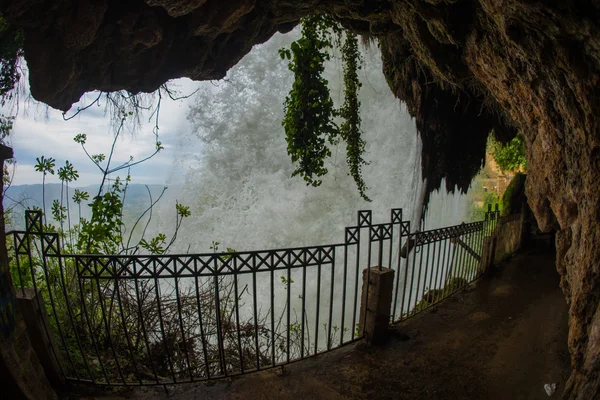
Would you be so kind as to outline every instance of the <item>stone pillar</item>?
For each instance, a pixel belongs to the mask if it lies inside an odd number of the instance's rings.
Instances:
[[[482,274],[486,274],[493,263],[495,254],[495,250],[496,238],[495,236],[484,236],[483,247],[480,262],[480,269]]]
[[[529,227],[527,223],[527,205],[525,202],[522,204],[521,211],[520,224],[519,241],[518,248],[520,249],[524,248],[527,240],[527,235]]]
[[[376,266],[363,270],[363,284],[361,302],[361,309],[359,323],[359,332],[364,332],[367,342],[374,344],[382,344],[387,340],[390,321],[391,306],[393,294],[394,270],[387,268],[380,268]]]
[[[65,378],[60,367],[59,351],[54,340],[52,335],[46,334],[51,330],[48,319],[44,299],[40,292],[36,294],[33,289],[27,288],[17,290],[17,303],[22,313],[33,348],[41,364],[50,383],[55,386],[59,386],[65,384]]]

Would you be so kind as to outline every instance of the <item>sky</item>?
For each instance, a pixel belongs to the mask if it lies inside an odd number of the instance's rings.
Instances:
[[[85,186],[99,183],[102,175],[99,169],[88,159],[80,145],[72,140],[78,133],[85,133],[87,137],[86,148],[90,154],[109,153],[114,133],[109,116],[105,114],[105,104],[95,105],[68,121],[64,121],[62,111],[55,110],[35,101],[20,100],[17,108],[7,106],[0,110],[5,115],[12,115],[18,110],[12,134],[12,146],[17,163],[12,184],[17,185],[42,183],[42,174],[34,170],[36,158],[42,156],[55,158],[56,162],[56,169],[64,165],[67,160],[73,164],[80,176],[75,186]],[[181,131],[189,128],[186,117],[191,99],[185,99],[174,101],[167,96],[163,96],[160,114],[159,137],[164,149],[152,159],[133,168],[132,173],[133,183],[152,184],[178,183],[178,174],[173,169],[174,154]],[[153,133],[154,121],[148,121],[150,112],[142,116],[142,127],[132,132],[130,129],[121,135],[117,143],[112,165],[115,166],[127,161],[132,155],[135,160],[139,160],[153,153],[155,148],[155,138]],[[176,89],[180,95],[193,93],[201,83],[184,78],[172,81],[169,86]],[[92,92],[83,96],[79,103],[73,105],[67,116],[73,115],[77,108],[87,105],[97,97],[97,93]],[[28,81],[24,79],[22,99],[29,97]],[[47,183],[60,183],[57,176],[47,175]],[[122,178],[127,174],[125,169],[121,174]]]

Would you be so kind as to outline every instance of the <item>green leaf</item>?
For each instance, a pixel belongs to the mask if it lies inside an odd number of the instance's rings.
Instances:
[[[53,158],[49,158],[47,159],[43,156],[40,157],[36,158],[36,164],[34,167],[36,171],[41,172],[45,175],[49,173],[54,176],[55,159]]]
[[[75,135],[74,140],[75,142],[80,144],[83,145],[86,143],[87,135],[82,133]]]
[[[183,218],[188,217],[191,215],[191,211],[189,210],[189,206],[185,206],[179,203],[176,203],[176,211],[179,216]]]
[[[165,250],[166,240],[166,235],[159,233],[156,237],[152,238],[149,242],[143,239],[139,242],[139,246],[153,254],[164,254]]]

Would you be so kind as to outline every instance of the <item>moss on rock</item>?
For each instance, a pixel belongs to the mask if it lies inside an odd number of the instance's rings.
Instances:
[[[502,217],[520,212],[522,206],[527,200],[525,193],[525,184],[527,175],[522,173],[517,173],[512,179],[502,197]]]

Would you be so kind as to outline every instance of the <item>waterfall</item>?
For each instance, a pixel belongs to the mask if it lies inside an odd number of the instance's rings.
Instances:
[[[294,168],[288,155],[284,129],[281,124],[284,115],[283,102],[292,85],[294,75],[287,69],[287,60],[280,60],[277,50],[288,45],[300,35],[298,28],[287,35],[277,34],[267,42],[257,46],[227,73],[222,81],[202,83],[190,107],[188,115],[189,129],[180,136],[176,160],[171,179],[175,183],[182,182],[178,200],[191,208],[192,216],[183,223],[178,246],[173,252],[211,252],[211,242],[220,242],[218,252],[230,248],[240,251],[323,245],[344,242],[344,227],[357,225],[357,210],[372,209],[374,223],[390,222],[390,208],[403,208],[404,219],[411,219],[412,229],[429,229],[462,223],[466,216],[466,196],[441,192],[432,193],[426,217],[421,221],[424,186],[421,173],[421,143],[415,123],[402,103],[393,95],[383,75],[380,52],[376,46],[361,49],[365,61],[358,75],[363,85],[360,92],[362,126],[366,143],[366,159],[371,163],[362,169],[371,203],[362,199],[348,170],[344,144],[334,147],[326,166],[329,172],[319,187],[308,187],[300,177],[291,177]],[[286,272],[258,273],[254,280],[250,274],[241,274],[235,286],[244,296],[240,303],[240,312],[243,317],[257,316],[257,310],[280,316],[284,315],[287,288],[294,322],[299,323],[304,308],[306,325],[315,333],[328,325],[327,313],[318,314],[317,310],[330,310],[336,328],[353,332],[356,315],[352,305],[359,301],[357,290],[361,285],[358,271],[368,264],[367,251],[362,251],[359,262],[348,265],[348,276],[344,277],[343,259],[352,260],[356,253],[354,247],[345,258],[339,252],[334,271],[333,265],[291,270],[288,275],[293,284],[284,283]],[[325,71],[334,102],[339,106],[343,99],[343,77],[340,57],[333,57]],[[413,307],[424,291],[423,285],[407,288]],[[170,214],[159,212],[161,228],[168,225]],[[344,289],[349,307],[341,310]],[[325,338],[322,334],[317,344],[323,347]],[[399,263],[396,253],[391,263],[395,266]]]
[[[373,222],[388,222],[390,208],[403,207],[405,218],[419,221],[423,184],[421,178],[421,143],[413,120],[402,103],[393,96],[383,75],[379,49],[374,45],[362,50],[364,62],[358,76],[363,84],[360,93],[362,126],[366,143],[366,159],[371,163],[363,168],[363,176],[369,188],[367,195],[374,201],[367,203],[359,196],[355,183],[348,174],[343,143],[332,149],[332,157],[327,162],[328,173],[320,187],[308,187],[300,177],[291,178],[293,167],[286,150],[285,133],[282,126],[284,100],[293,82],[293,74],[287,69],[287,60],[280,60],[277,50],[288,45],[300,35],[297,29],[285,35],[277,34],[267,42],[257,46],[229,71],[226,78],[217,82],[203,82],[190,107],[188,115],[189,129],[180,136],[172,182],[184,182],[178,200],[191,207],[192,218],[183,225],[179,250],[208,251],[212,241],[220,241],[221,251],[227,247],[242,250],[325,244],[343,241],[344,227],[356,224],[356,210],[373,209]],[[447,198],[454,209],[449,218],[459,223],[464,215],[456,210],[464,205],[463,197],[443,194],[433,194],[426,226],[439,226],[440,211],[448,212]],[[334,56],[325,69],[333,100],[339,105],[343,99],[343,81],[341,59]],[[161,225],[168,225],[168,218],[162,217]]]

